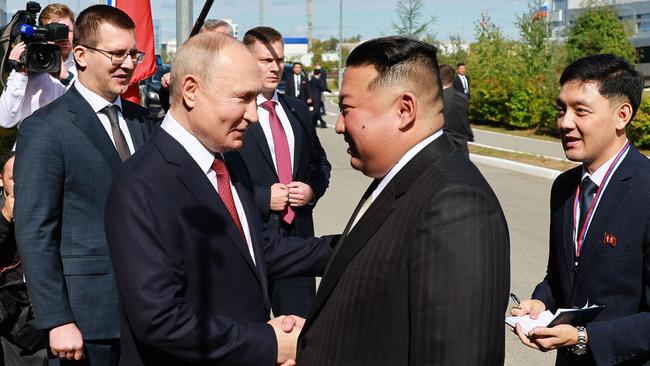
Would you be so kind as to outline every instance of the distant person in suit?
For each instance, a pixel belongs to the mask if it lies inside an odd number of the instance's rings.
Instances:
[[[327,88],[328,83],[327,82],[327,76],[328,78],[327,70],[321,67],[323,66],[319,63],[315,63],[314,68],[314,73],[316,70],[320,70],[320,78],[323,82],[326,88]],[[326,115],[326,111],[325,104],[323,99],[321,99],[320,104],[320,111],[321,115]]]
[[[267,291],[267,278],[322,275],[331,252],[331,240],[284,238],[262,230],[262,223],[250,192],[252,185],[241,157],[231,151],[241,149],[246,128],[258,119],[256,99],[262,88],[262,79],[254,59],[246,47],[231,37],[208,31],[191,38],[183,44],[174,57],[172,72],[172,106],[159,128],[155,130],[150,140],[124,167],[115,179],[108,197],[105,217],[107,238],[113,260],[120,297],[122,354],[120,364],[126,366],[230,365],[271,366],[294,358],[298,329],[282,328],[283,316],[269,321],[270,307]]]
[[[312,98],[312,104],[310,108],[311,118],[314,126],[320,126],[320,128],[327,128],[327,123],[323,119],[324,112],[322,92],[332,92],[327,86],[326,81],[324,80],[320,69],[315,69],[308,83],[309,91]]]
[[[152,128],[143,108],[119,97],[127,88],[135,67],[144,55],[136,47],[135,25],[126,13],[114,7],[96,4],[81,12],[75,24],[74,53],[79,78],[66,94],[34,113],[23,122],[18,134],[15,169],[15,223],[16,239],[38,327],[48,330],[51,353],[59,358],[62,365],[116,365],[119,357],[119,337],[118,298],[111,261],[104,233],[104,208],[111,180],[127,158],[147,140]],[[57,365],[59,360],[53,359],[49,363]]]
[[[286,76],[286,88],[285,93],[287,96],[302,100],[306,104],[311,104],[311,97],[309,93],[307,76],[303,72],[302,64],[298,62],[293,64],[292,70],[292,74]]]
[[[554,182],[551,193],[550,248],[546,277],[534,290],[532,297],[510,311],[517,316],[529,314],[533,319],[546,309],[554,312],[559,308],[583,307],[586,303],[606,306],[593,321],[581,326],[564,324],[549,328],[536,328],[526,335],[518,325],[516,332],[524,345],[544,351],[558,349],[556,365],[650,365],[650,209],[650,161],[630,144],[625,131],[640,106],[644,82],[643,76],[623,59],[608,53],[578,59],[565,69],[560,78],[561,89],[557,101],[557,125],[567,158],[583,164],[560,175]]]
[[[345,62],[347,66],[339,99],[341,111],[335,130],[344,135],[353,168],[374,179],[355,210],[335,250],[299,339],[297,365],[502,365],[504,360],[504,313],[507,307],[509,282],[509,241],[506,221],[496,196],[478,170],[442,131],[444,125],[442,92],[435,47],[419,41],[403,37],[385,37],[364,42],[353,50]]]
[[[445,121],[445,125],[443,129],[461,150],[467,155],[469,155],[468,145],[468,141],[474,141],[474,136],[468,118],[468,100],[466,95],[453,88],[454,70],[450,65],[441,65],[439,71],[443,87],[442,95],[443,93],[444,107],[443,112]]]
[[[243,42],[253,54],[260,72],[262,90],[256,99],[259,122],[250,126],[245,135],[240,153],[249,171],[254,188],[255,199],[261,219],[275,233],[306,238],[315,235],[312,213],[317,202],[324,194],[329,184],[331,166],[318,138],[306,105],[295,99],[278,93],[277,89],[284,69],[284,45],[282,35],[272,27],[255,27],[245,33]],[[281,279],[270,283],[273,314],[294,314],[304,317],[311,307],[316,290],[315,277]]]
[[[455,89],[467,96],[469,101],[470,95],[470,80],[466,73],[466,63],[457,63],[457,74],[454,78],[453,85]]]

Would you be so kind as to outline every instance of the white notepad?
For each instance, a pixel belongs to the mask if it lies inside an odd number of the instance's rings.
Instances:
[[[590,305],[586,304],[582,309],[558,309],[556,313],[554,314],[548,310],[540,313],[537,319],[531,319],[529,315],[521,316],[517,317],[517,316],[506,317],[505,322],[510,326],[515,328],[516,324],[520,324],[524,333],[527,334],[533,329],[537,327],[541,327],[554,326],[559,324],[584,325],[589,321],[591,321],[605,306]]]

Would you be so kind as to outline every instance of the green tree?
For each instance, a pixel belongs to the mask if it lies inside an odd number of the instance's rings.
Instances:
[[[534,0],[529,2],[529,8],[527,13],[517,17],[516,24],[520,31],[521,41],[517,47],[517,67],[512,71],[517,77],[512,87],[511,97],[507,104],[510,116],[507,123],[510,127],[521,128],[537,128],[546,132],[555,130],[555,118],[556,112],[554,107],[558,86],[558,75],[565,62],[563,47],[559,44],[549,40],[548,25],[548,17],[539,17],[539,10],[542,5],[542,0]]]
[[[393,23],[392,27],[394,32],[399,35],[416,39],[426,39],[427,42],[432,43],[435,41],[435,34],[430,32],[429,27],[437,21],[433,16],[429,15],[428,19],[423,20],[424,13],[423,12],[424,5],[423,0],[398,0],[396,5],[397,21]]]
[[[585,56],[603,53],[611,53],[620,56],[633,63],[637,62],[637,55],[635,49],[630,42],[628,36],[632,35],[625,22],[619,19],[618,14],[614,8],[610,6],[597,5],[595,2],[591,2],[590,6],[577,17],[574,25],[569,31],[566,43],[569,61],[573,61]]]
[[[511,86],[517,81],[517,77],[513,71],[518,68],[517,61],[516,42],[506,39],[500,29],[493,23],[488,15],[484,12],[480,21],[475,24],[477,42],[471,45],[467,63],[469,75],[472,81],[472,90],[469,113],[471,120],[487,123],[501,124],[509,120],[509,111],[507,104],[511,95]]]

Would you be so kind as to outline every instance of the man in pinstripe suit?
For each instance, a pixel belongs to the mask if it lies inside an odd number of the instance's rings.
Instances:
[[[460,150],[456,149],[442,130],[444,124],[442,93],[435,47],[418,41],[401,37],[385,37],[366,42],[354,49],[347,60],[347,69],[339,99],[341,112],[335,131],[344,135],[354,168],[375,179],[361,199],[336,248],[298,341],[297,364],[313,366],[329,365],[502,365],[504,360],[504,334],[503,321],[509,285],[509,239],[506,221],[496,196],[478,170]]]

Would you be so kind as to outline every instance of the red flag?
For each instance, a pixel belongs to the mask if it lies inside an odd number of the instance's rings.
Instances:
[[[140,103],[138,82],[154,74],[156,70],[154,40],[153,24],[151,13],[151,6],[149,0],[108,0],[110,4],[126,12],[132,19],[136,25],[136,41],[138,50],[146,52],[143,61],[136,67],[128,89],[122,96],[123,98],[138,104]]]

